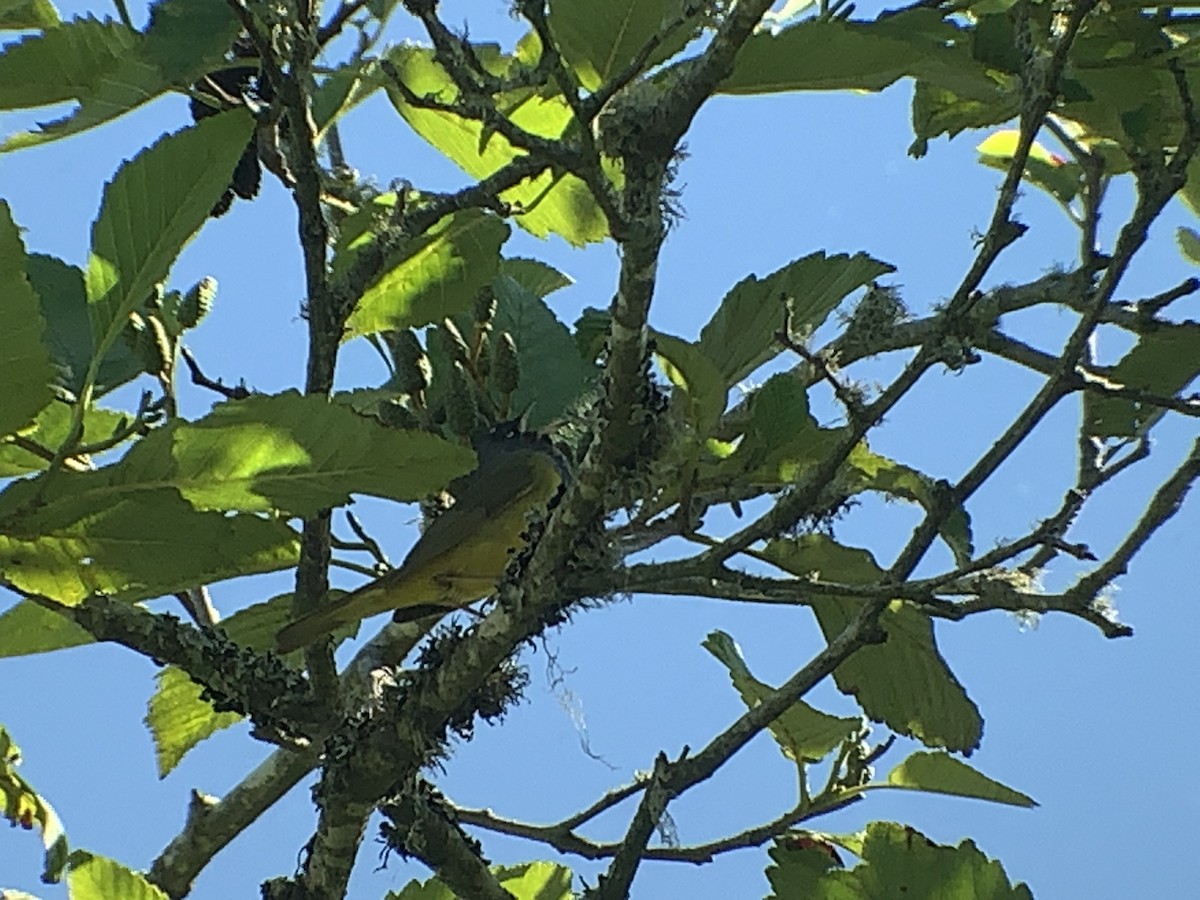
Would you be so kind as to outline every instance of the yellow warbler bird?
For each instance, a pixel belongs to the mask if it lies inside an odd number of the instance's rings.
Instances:
[[[522,431],[517,422],[505,422],[472,442],[480,463],[472,472],[453,481],[448,489],[456,502],[429,524],[400,566],[358,589],[329,602],[283,628],[276,637],[277,650],[284,653],[312,643],[336,629],[390,609],[397,610],[396,619],[402,621],[440,610],[446,613],[493,594],[507,566],[510,554],[521,546],[529,514],[551,502],[568,476],[565,460],[547,438]]]

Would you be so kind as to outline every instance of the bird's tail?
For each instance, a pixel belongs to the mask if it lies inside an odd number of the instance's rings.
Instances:
[[[395,602],[395,591],[384,590],[377,581],[332,600],[284,627],[276,634],[276,651],[283,654],[316,642],[324,636],[361,620],[392,608]],[[399,623],[430,617],[442,617],[454,608],[440,604],[416,603],[396,608],[392,620]]]
[[[343,602],[348,595],[328,603],[292,622],[280,630],[276,637],[276,650],[280,653],[287,653],[315,642],[343,626],[354,624],[361,617],[351,605]]]

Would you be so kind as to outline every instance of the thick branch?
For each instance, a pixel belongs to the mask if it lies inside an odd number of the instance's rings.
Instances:
[[[150,870],[150,880],[173,898],[181,898],[190,892],[192,882],[213,857],[319,764],[323,741],[332,726],[328,720],[315,731],[308,747],[277,750],[217,802],[195,809],[188,817],[184,828],[156,858]],[[378,695],[380,675],[403,660],[427,632],[430,623],[414,621],[388,627],[362,647],[341,675],[340,693],[347,709]]]
[[[482,900],[512,900],[512,894],[502,888],[481,854],[479,846],[460,829],[452,812],[438,796],[423,784],[415,786],[396,799],[381,806],[381,811],[390,821],[383,829],[388,845],[402,854],[414,856],[425,862],[458,897],[478,898]]]
[[[97,640],[122,644],[161,665],[171,664],[185,671],[194,681],[203,686],[217,711],[236,711],[250,718],[264,733],[284,742],[303,737],[317,727],[322,710],[304,678],[275,657],[262,655],[233,642],[215,630],[193,628],[170,615],[152,613],[136,605],[97,594],[74,606],[67,606],[49,598],[12,587],[22,597],[74,621]]]

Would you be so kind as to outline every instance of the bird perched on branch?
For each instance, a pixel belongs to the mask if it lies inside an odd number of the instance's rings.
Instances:
[[[276,637],[277,650],[284,653],[314,642],[333,630],[390,609],[396,610],[396,621],[406,621],[440,611],[444,613],[492,595],[507,566],[511,553],[521,547],[530,513],[551,504],[570,475],[565,460],[547,437],[523,431],[519,421],[503,422],[472,441],[480,463],[472,472],[453,481],[448,489],[455,503],[431,521],[400,566],[358,589],[325,604],[283,628]]]

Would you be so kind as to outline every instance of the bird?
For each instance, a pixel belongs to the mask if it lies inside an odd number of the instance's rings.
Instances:
[[[336,629],[391,609],[397,622],[458,609],[493,594],[506,569],[511,552],[521,548],[530,513],[551,505],[571,476],[565,458],[546,436],[525,431],[519,419],[500,423],[472,440],[478,459],[477,468],[453,481],[448,489],[455,503],[431,521],[400,565],[358,589],[331,600],[282,628],[276,636],[276,650],[282,654],[316,642]]]

